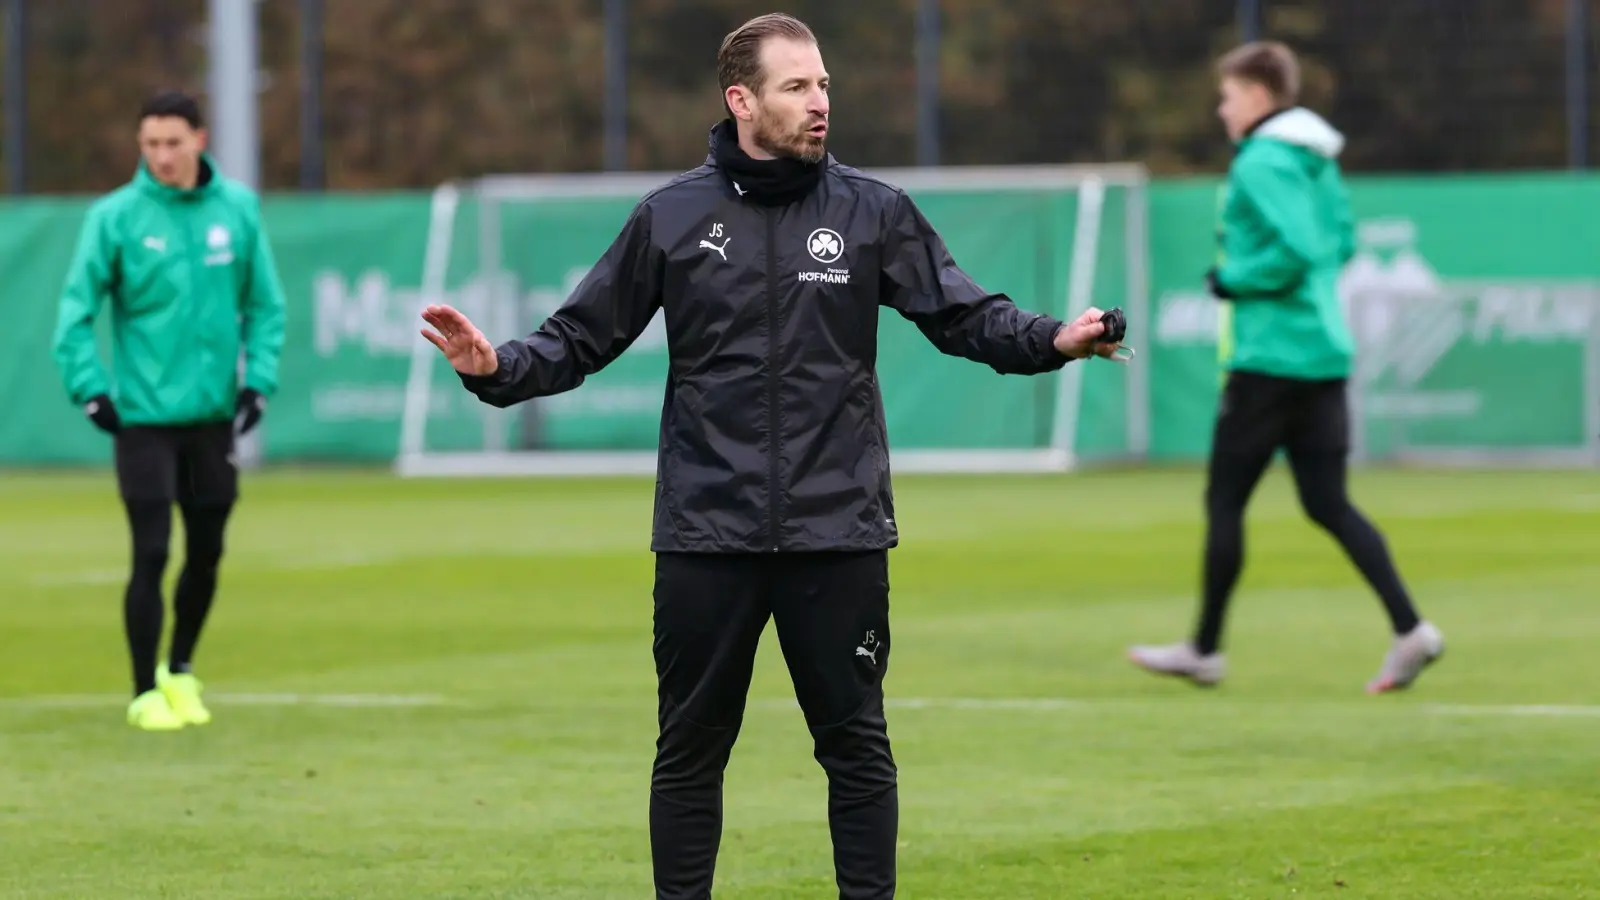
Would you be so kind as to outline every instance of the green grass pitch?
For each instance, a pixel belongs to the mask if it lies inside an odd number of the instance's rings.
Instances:
[[[901,891],[908,900],[1052,898],[1578,898],[1600,894],[1600,474],[1362,472],[1354,496],[1385,529],[1410,587],[1449,639],[1449,653],[1411,693],[1373,699],[1361,691],[1388,644],[1380,608],[1331,542],[1302,519],[1281,469],[1258,492],[1247,537],[1249,560],[1229,632],[1231,680],[1211,692],[1142,674],[1124,660],[1128,643],[1179,638],[1191,624],[1201,534],[1199,474],[1188,471],[897,480],[903,546],[892,554],[891,728],[901,769]],[[0,475],[0,898],[251,898],[639,898],[651,895],[645,812],[655,713],[650,644],[649,481],[400,481],[376,473],[272,472],[250,477],[231,532],[220,597],[197,661],[217,720],[177,734],[139,734],[122,723],[127,681],[119,608],[127,539],[108,475]],[[832,897],[823,782],[770,631],[728,777],[718,900]]]

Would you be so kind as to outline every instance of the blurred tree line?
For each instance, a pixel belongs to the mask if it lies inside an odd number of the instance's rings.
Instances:
[[[604,61],[601,0],[324,0],[323,147],[329,189],[407,189],[486,172],[592,172],[601,166]],[[1239,40],[1233,0],[943,0],[940,47],[940,161],[946,165],[1140,160],[1162,174],[1219,171],[1231,153],[1214,117],[1213,59]],[[1264,0],[1264,35],[1289,41],[1304,54],[1307,102],[1349,134],[1346,166],[1355,171],[1556,168],[1566,164],[1565,0]],[[135,161],[134,113],[146,93],[165,86],[206,89],[205,0],[31,0],[27,32],[29,188],[39,192],[102,191],[126,180]],[[768,7],[745,0],[628,0],[628,156],[631,169],[680,170],[701,162],[708,128],[720,113],[713,58],[725,32]],[[834,150],[845,162],[874,168],[915,163],[915,0],[795,0],[779,7],[806,20],[817,33],[834,82]],[[291,188],[298,182],[301,29],[295,0],[260,0],[262,180],[267,188]]]

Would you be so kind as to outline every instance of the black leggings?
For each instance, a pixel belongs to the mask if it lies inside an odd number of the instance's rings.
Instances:
[[[124,599],[124,621],[132,666],[135,695],[153,689],[164,616],[162,581],[168,563],[173,505],[165,501],[126,500],[124,504],[132,538],[132,565]],[[180,507],[185,530],[185,560],[174,598],[174,628],[168,663],[175,672],[187,670],[215,594],[227,522],[233,506],[229,504],[185,504]]]
[[[1347,469],[1345,453],[1289,449],[1288,458],[1302,507],[1308,517],[1337,540],[1384,605],[1396,635],[1408,632],[1418,623],[1418,615],[1397,572],[1382,534],[1350,501],[1347,491]],[[1212,457],[1205,499],[1207,526],[1204,560],[1204,590],[1202,610],[1195,637],[1196,649],[1207,654],[1218,650],[1227,607],[1244,561],[1243,519],[1250,498],[1271,460],[1271,453],[1224,453]]]

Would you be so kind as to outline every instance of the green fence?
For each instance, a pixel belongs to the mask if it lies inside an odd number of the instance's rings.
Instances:
[[[1493,452],[1592,454],[1597,434],[1595,327],[1600,284],[1600,179],[1563,175],[1493,178],[1357,179],[1352,184],[1362,248],[1345,275],[1345,292],[1362,344],[1358,399],[1363,450],[1370,456]],[[396,455],[428,244],[429,196],[421,194],[268,197],[264,211],[290,305],[281,384],[263,437],[266,461],[389,461]],[[1123,199],[1113,190],[1101,215],[1094,291],[1100,305],[1128,305],[1128,291],[1147,283],[1149,317],[1132,325],[1142,380],[1106,362],[1087,367],[1076,423],[1076,449],[1088,455],[1123,456],[1133,447],[1131,419],[1146,418],[1148,458],[1189,461],[1206,453],[1217,392],[1215,303],[1200,291],[1200,275],[1210,262],[1216,182],[1196,179],[1147,187],[1147,273],[1130,279]],[[24,199],[0,204],[0,296],[12,316],[0,339],[0,465],[104,464],[109,444],[68,404],[48,351],[57,296],[87,199]],[[897,448],[1022,448],[1047,446],[1054,424],[1058,379],[1001,377],[976,364],[940,356],[910,325],[885,312],[881,369],[892,438]],[[501,336],[528,330],[556,305],[608,241],[631,204],[615,199],[503,204],[501,256],[510,284],[484,277],[473,209],[463,208],[447,281],[448,301],[492,316]],[[1078,199],[1074,193],[913,192],[965,268],[988,287],[1009,292],[1025,307],[1061,313],[1067,294]],[[646,448],[653,447],[666,349],[660,333],[648,333],[621,361],[578,391],[540,403],[536,433],[510,437],[550,448]],[[483,408],[439,373],[429,397],[428,447],[469,450],[481,444]]]

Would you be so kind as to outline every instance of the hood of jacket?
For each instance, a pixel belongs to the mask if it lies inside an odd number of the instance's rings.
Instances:
[[[1303,107],[1294,107],[1268,117],[1249,133],[1245,140],[1264,139],[1274,140],[1304,148],[1320,156],[1330,159],[1337,158],[1345,146],[1345,137],[1320,115]]]

